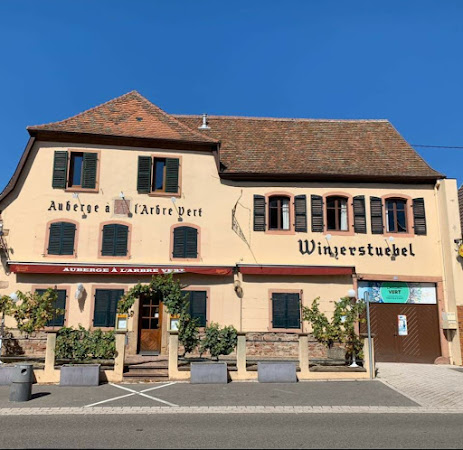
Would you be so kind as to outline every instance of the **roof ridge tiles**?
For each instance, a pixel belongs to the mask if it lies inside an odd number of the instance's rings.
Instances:
[[[267,117],[243,116],[214,115],[213,115],[208,114],[207,117],[211,119],[232,119],[255,120],[280,121],[290,121],[313,122],[349,122],[347,123],[369,122],[390,123],[389,119],[334,119],[312,118],[289,118]],[[193,114],[192,115],[186,114],[172,114],[170,115],[176,118],[196,118],[200,119],[204,116]]]

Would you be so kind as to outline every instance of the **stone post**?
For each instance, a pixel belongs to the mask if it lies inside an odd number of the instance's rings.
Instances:
[[[371,347],[372,361],[372,366],[373,370],[371,374],[370,371],[369,349],[369,347],[368,338],[365,338],[364,341],[363,354],[364,352],[364,367],[366,370],[368,374],[370,379],[374,379],[375,377],[375,363],[374,346],[374,342],[373,338],[371,339],[372,349]]]
[[[126,331],[117,331],[115,336],[116,354],[114,364],[114,376],[116,382],[121,382],[123,379],[123,375],[125,356],[125,349]]]
[[[238,378],[245,378],[247,370],[246,363],[246,333],[242,332],[238,332],[237,349],[237,363],[236,361],[237,366]]]
[[[299,364],[302,377],[309,373],[309,364],[308,341],[308,333],[299,333]]]
[[[169,337],[169,345],[168,349],[169,353],[168,366],[168,370],[169,380],[174,379],[178,379],[178,331],[171,330]]]
[[[45,366],[44,370],[46,374],[53,375],[55,368],[55,361],[56,357],[55,355],[56,341],[57,333],[53,331],[54,332],[47,332],[46,354],[45,357]]]

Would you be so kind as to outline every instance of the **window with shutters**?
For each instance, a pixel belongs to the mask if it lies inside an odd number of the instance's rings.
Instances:
[[[115,326],[115,321],[118,301],[124,294],[124,289],[95,289],[94,300],[93,327],[98,327],[111,328]]]
[[[197,319],[198,321],[197,323],[199,327],[205,327],[207,323],[207,291],[193,290],[185,290],[181,293],[188,295],[187,300],[189,303],[189,313],[191,317]]]
[[[54,289],[57,295],[57,299],[52,308],[57,309],[64,310],[64,314],[55,314],[51,320],[47,322],[46,327],[63,327],[65,324],[65,320],[66,302],[68,294],[66,289]],[[42,296],[46,292],[48,288],[42,288],[38,289],[35,289],[35,292]]]
[[[191,224],[183,224],[181,225],[173,225],[171,229],[172,234],[171,245],[171,259],[199,260],[200,256],[199,247],[200,249],[200,229],[198,226]]]
[[[72,191],[87,191],[94,192],[98,190],[98,166],[99,152],[93,151],[80,151],[68,150],[66,151],[55,151],[53,167],[53,173],[52,186],[56,189],[66,189]]]
[[[145,193],[153,195],[180,196],[180,158],[176,158],[152,156],[138,156],[138,163],[137,189],[139,193]]]
[[[47,233],[45,254],[52,256],[77,256],[76,247],[77,224],[69,221],[54,221],[47,224]]]
[[[399,198],[389,198],[385,200],[386,223],[386,229],[388,233],[408,233],[407,224],[407,200]]]
[[[264,195],[253,195],[253,213],[254,231],[259,231],[271,234],[292,234],[295,232],[307,232],[307,199],[306,195],[293,195],[289,193],[281,192],[275,192]]]
[[[130,235],[131,226],[126,224],[110,222],[111,223],[102,224],[102,229],[100,241],[100,257],[113,257],[128,258],[130,257],[129,248],[130,238],[129,233]]]
[[[271,312],[271,330],[301,330],[302,326],[301,319],[301,291],[293,292],[270,292]]]
[[[338,196],[328,196],[325,201],[326,207],[326,215],[327,231],[348,231],[349,228],[348,223],[348,202],[347,198]]]

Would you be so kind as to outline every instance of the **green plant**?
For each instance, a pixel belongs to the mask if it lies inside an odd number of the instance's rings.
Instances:
[[[91,330],[87,330],[83,327],[79,325],[78,330],[71,327],[64,327],[59,330],[57,334],[55,354],[58,359],[68,359],[75,362],[80,362],[89,361],[92,359],[113,359],[115,356],[115,335],[113,331],[104,332],[100,329]]]
[[[319,308],[319,296],[313,302],[311,307],[303,307],[303,320],[307,321],[312,324],[313,334],[318,341],[324,344],[330,349],[335,342],[345,343],[347,355],[351,355],[355,352],[356,356],[361,356],[361,351],[364,345],[356,332],[356,322],[365,322],[360,316],[365,307],[364,303],[359,301],[355,302],[349,297],[344,297],[335,303],[332,321],[330,321],[327,317]]]
[[[198,318],[192,318],[189,314],[185,313],[180,316],[179,321],[179,325],[178,329],[179,335],[179,341],[183,344],[184,348],[184,352],[183,357],[187,353],[191,353],[198,346],[200,341],[199,335]]]
[[[236,348],[237,342],[237,330],[232,326],[228,326],[221,329],[217,323],[211,323],[205,330],[205,336],[201,343],[200,354],[204,353],[205,351],[209,351],[212,357],[216,358],[218,360],[219,355],[228,355]]]
[[[17,324],[19,330],[26,333],[31,333],[44,328],[49,321],[56,315],[64,314],[64,310],[55,308],[54,306],[57,300],[57,294],[55,290],[50,288],[41,295],[36,292],[34,293],[29,292],[25,293],[18,291],[16,293],[18,297],[18,302],[9,308],[9,313],[13,315],[16,320]]]
[[[12,300],[9,296],[5,295],[4,296],[0,296],[0,313],[7,315],[10,314],[14,305]]]

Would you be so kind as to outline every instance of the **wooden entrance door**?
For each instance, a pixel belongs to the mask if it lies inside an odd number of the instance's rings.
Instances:
[[[370,305],[371,330],[374,334],[375,356],[377,361],[388,362],[433,363],[441,354],[437,304],[389,304],[379,303]],[[407,335],[398,335],[398,315],[405,315],[407,322]],[[366,331],[366,324],[362,324],[362,331]]]
[[[139,326],[139,353],[148,354],[156,354],[160,352],[161,348],[162,322],[162,303],[159,295],[157,298],[153,298],[142,296],[140,299]]]

